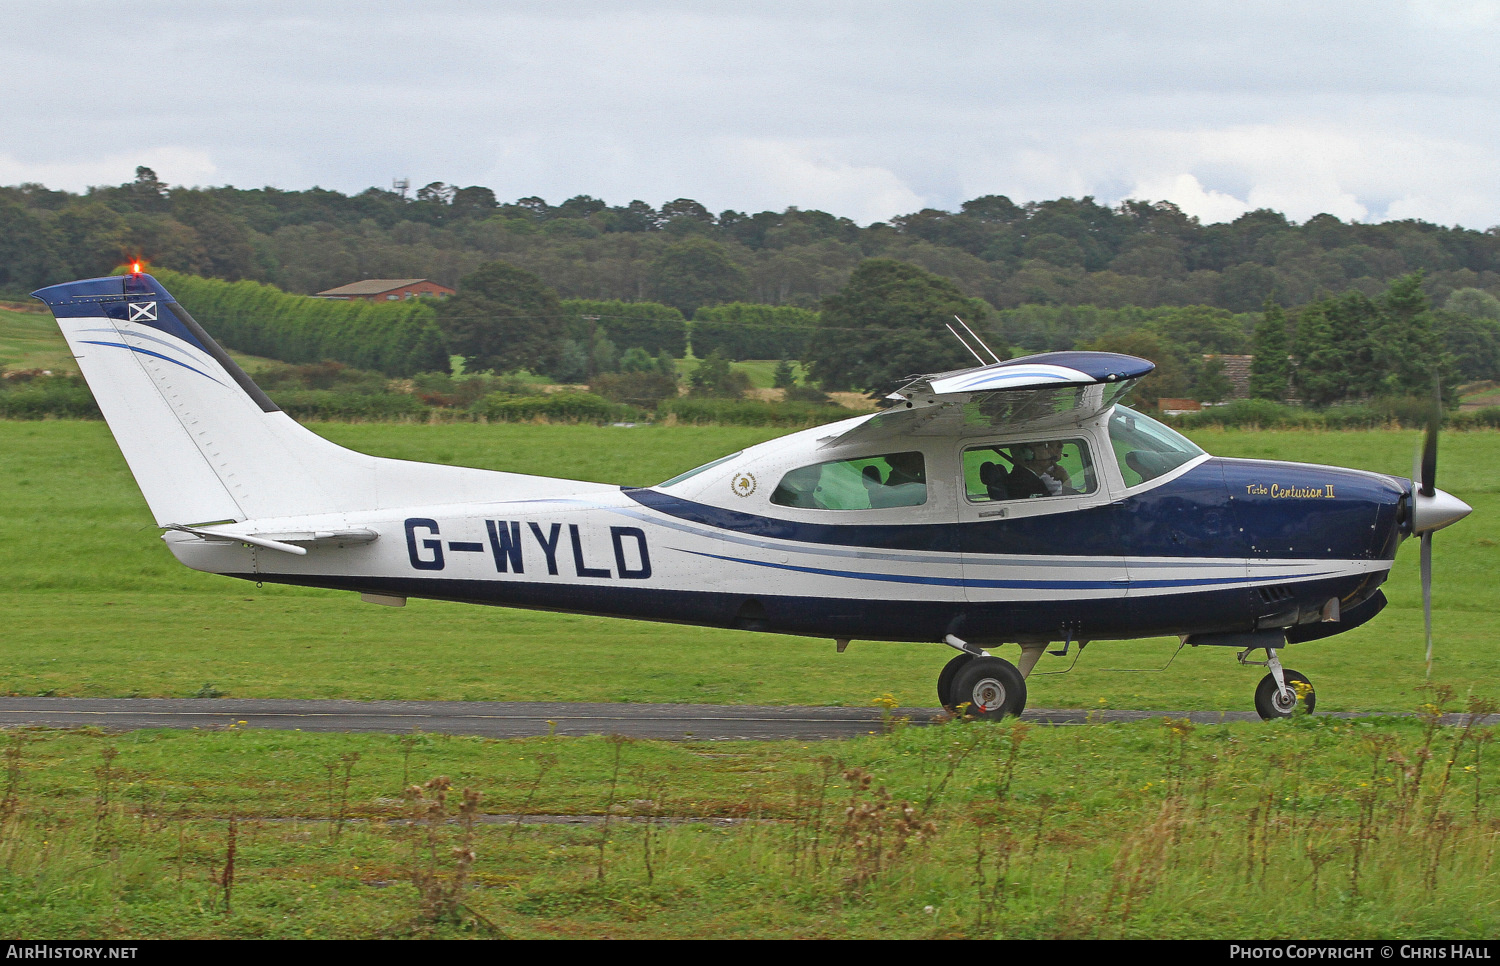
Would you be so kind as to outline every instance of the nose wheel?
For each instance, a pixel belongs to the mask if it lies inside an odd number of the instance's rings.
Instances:
[[[1306,713],[1312,713],[1315,707],[1315,692],[1306,676],[1294,670],[1284,669],[1281,674],[1285,682],[1279,687],[1275,674],[1267,674],[1259,683],[1256,689],[1254,703],[1257,712],[1263,720],[1289,717],[1297,713],[1299,702],[1305,709]]]

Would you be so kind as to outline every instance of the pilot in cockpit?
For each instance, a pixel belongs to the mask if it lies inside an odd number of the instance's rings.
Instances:
[[[1015,463],[1005,482],[1010,499],[1053,496],[1077,492],[1072,486],[1069,472],[1059,464],[1063,448],[1063,441],[1054,440],[1014,446],[1011,451]]]

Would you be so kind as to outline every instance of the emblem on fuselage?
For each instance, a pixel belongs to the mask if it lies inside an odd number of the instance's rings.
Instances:
[[[746,472],[735,474],[731,482],[731,487],[734,493],[741,497],[748,497],[756,491],[757,481],[753,474]]]

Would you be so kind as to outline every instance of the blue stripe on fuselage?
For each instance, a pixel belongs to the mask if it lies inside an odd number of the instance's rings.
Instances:
[[[688,550],[682,550],[696,556],[772,569],[817,575],[882,582],[989,589],[1060,590],[1082,590],[1109,589],[1118,591],[1122,585],[1115,579],[1093,580],[1000,579],[986,578],[953,578],[838,570],[761,561]],[[1130,580],[1129,587],[1134,588],[1202,587],[1212,585],[1230,585],[1256,582],[1279,583],[1339,575],[1331,570],[1315,573],[1279,574],[1274,577],[1254,576]]]
[[[671,517],[737,534],[806,544],[885,550],[1021,556],[1216,558],[1272,557],[1278,559],[1390,559],[1395,545],[1380,536],[1392,526],[1394,506],[1402,494],[1392,481],[1372,474],[1296,464],[1211,458],[1177,478],[1113,504],[1019,518],[962,522],[895,524],[815,523],[787,520],[689,501],[655,489],[629,488],[623,492],[640,505]],[[1295,486],[1332,485],[1338,498],[1324,500],[1280,499],[1240,491],[1261,482]],[[827,511],[831,519],[852,511]]]

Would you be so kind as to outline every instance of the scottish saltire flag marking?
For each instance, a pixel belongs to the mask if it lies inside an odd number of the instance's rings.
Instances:
[[[134,302],[127,303],[129,314],[128,322],[144,321],[158,321],[156,301],[138,303]]]

